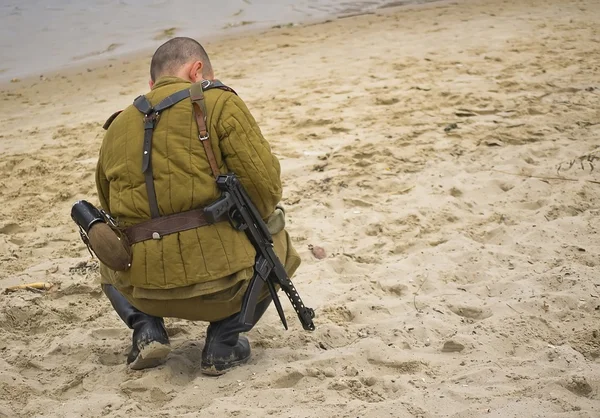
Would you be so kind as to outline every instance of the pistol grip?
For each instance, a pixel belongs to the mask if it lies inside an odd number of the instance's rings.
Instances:
[[[230,197],[228,193],[224,192],[222,197],[213,203],[203,209],[206,217],[210,223],[216,223],[222,220],[224,216],[228,216],[228,213],[232,205]]]

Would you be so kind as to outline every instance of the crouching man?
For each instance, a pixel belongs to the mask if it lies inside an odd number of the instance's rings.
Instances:
[[[283,227],[282,210],[276,207],[282,196],[279,163],[245,104],[233,91],[216,80],[207,54],[199,43],[189,38],[174,38],[159,47],[152,57],[150,71],[150,92],[137,98],[133,105],[108,119],[96,171],[96,184],[102,208],[119,222],[119,227],[128,227],[127,236],[131,245],[131,263],[127,271],[116,271],[101,263],[102,288],[118,315],[133,332],[132,347],[126,361],[133,370],[161,365],[169,351],[169,340],[162,318],[170,317],[209,322],[202,357],[201,371],[216,376],[249,359],[251,352],[249,341],[239,334],[248,331],[256,324],[271,302],[266,286],[255,309],[252,324],[239,322],[241,305],[254,269],[256,251],[243,232],[234,229],[228,222],[209,223],[194,209],[202,209],[221,196],[214,179],[218,173],[235,172],[262,217],[267,221],[273,237],[275,252],[290,278],[299,266],[300,259]],[[198,98],[179,93],[202,81],[203,109],[196,109]],[[199,112],[204,117],[205,133],[197,117]]]

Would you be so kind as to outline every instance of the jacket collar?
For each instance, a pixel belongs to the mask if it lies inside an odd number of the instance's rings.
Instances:
[[[174,76],[165,76],[159,78],[152,88],[152,90],[154,90],[161,87],[172,84],[181,84],[183,83],[188,84],[192,84],[188,81]]]

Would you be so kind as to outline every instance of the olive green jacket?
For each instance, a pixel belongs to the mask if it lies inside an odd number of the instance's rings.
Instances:
[[[163,299],[170,298],[184,298],[224,291],[250,276],[255,257],[255,251],[243,232],[236,231],[226,222],[211,225],[168,235],[159,240],[148,240],[133,245],[132,267],[127,272],[115,272],[102,265],[101,272],[103,282],[138,290],[138,297]],[[221,173],[235,172],[262,216],[265,220],[274,210],[282,195],[279,161],[272,153],[257,124],[242,100],[233,93],[218,89],[206,90],[207,124],[212,145]],[[167,215],[206,206],[220,196],[203,147],[198,138],[198,131],[190,100],[186,99],[161,113],[153,134],[152,163],[155,187],[160,214]],[[96,173],[96,183],[101,206],[117,219],[122,226],[130,226],[150,219],[150,211],[142,169],[142,148],[144,129],[141,113],[131,104],[114,120],[106,132],[101,148]],[[190,87],[190,83],[176,77],[165,77],[159,80],[146,96],[153,106],[171,94]],[[291,276],[300,263],[285,231],[275,237],[276,247],[287,248],[287,254],[279,255]]]

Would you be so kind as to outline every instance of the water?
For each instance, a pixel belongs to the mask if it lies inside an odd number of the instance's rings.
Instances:
[[[42,74],[46,71],[55,70],[101,58],[106,58],[141,50],[155,48],[171,36],[190,36],[200,40],[232,33],[241,29],[266,28],[276,25],[323,19],[333,16],[363,12],[376,9],[391,4],[414,3],[420,1],[410,0],[395,1],[385,0],[358,1],[308,0],[75,0],[0,0],[0,80]]]

